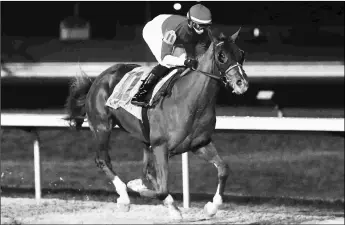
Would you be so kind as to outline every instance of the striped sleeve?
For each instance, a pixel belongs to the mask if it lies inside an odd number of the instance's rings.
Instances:
[[[163,36],[161,51],[161,57],[162,61],[163,59],[166,55],[170,55],[172,52],[174,44],[176,40],[176,35],[175,31],[171,30],[170,31],[166,31]]]

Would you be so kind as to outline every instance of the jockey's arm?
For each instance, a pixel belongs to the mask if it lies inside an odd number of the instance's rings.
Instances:
[[[186,59],[186,55],[184,52],[180,57],[176,57],[171,55],[167,55],[163,58],[162,62],[165,64],[169,65],[170,66],[183,66]]]
[[[173,47],[173,45],[163,42],[162,45],[162,50],[161,55],[162,63],[171,66],[183,66],[186,59],[186,55],[185,53],[181,55],[178,57],[172,55]]]

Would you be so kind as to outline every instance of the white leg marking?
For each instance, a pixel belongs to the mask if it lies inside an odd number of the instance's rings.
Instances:
[[[133,190],[133,191],[140,192],[144,190],[148,190],[148,189],[144,184],[142,180],[143,179],[136,179],[131,181],[130,180],[127,184],[127,187]]]
[[[204,209],[206,213],[207,216],[210,217],[214,216],[217,212],[219,208],[222,204],[222,199],[219,193],[219,183],[218,185],[217,192],[213,198],[213,202],[209,202],[205,205]]]
[[[213,198],[213,203],[218,206],[222,205],[223,201],[221,196],[220,195],[219,190],[220,192],[219,188],[220,190],[220,186],[218,183],[217,191]]]
[[[120,196],[117,200],[117,203],[129,204],[130,202],[130,200],[127,191],[127,187],[125,183],[121,181],[121,179],[117,176],[116,175],[113,181],[112,181],[115,187],[116,191]]]
[[[182,215],[180,211],[176,205],[175,206],[174,200],[170,194],[164,199],[163,203],[165,206],[169,208],[169,213],[171,218],[175,219],[180,220],[182,219]]]
[[[172,205],[174,202],[174,200],[170,194],[164,199],[164,205]]]

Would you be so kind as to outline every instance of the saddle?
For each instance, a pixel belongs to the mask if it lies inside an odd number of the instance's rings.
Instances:
[[[124,109],[133,115],[140,120],[142,120],[142,112],[146,112],[141,107],[131,104],[131,100],[138,91],[142,83],[147,77],[151,71],[153,67],[139,66],[130,71],[126,74],[123,77],[120,81],[115,87],[112,94],[107,100],[106,105],[112,108],[116,109],[120,107]],[[175,67],[169,69],[166,75],[158,81],[154,87],[149,90],[145,98],[149,103],[149,108],[155,107],[160,100],[160,99],[171,95],[172,88],[176,81],[182,76],[188,73],[189,69],[185,67]],[[177,47],[173,51],[173,55],[177,57],[186,52],[183,48]]]
[[[111,94],[106,103],[106,105],[115,109],[120,107],[125,108],[125,107],[138,108],[142,108],[131,104],[131,100],[138,91],[141,84],[147,77],[151,71],[152,67],[137,67],[130,71],[126,74],[115,87],[112,94]],[[180,76],[182,71],[186,69],[185,67],[174,67],[176,68],[171,68],[165,76],[157,82],[157,83],[148,93],[146,97],[149,103],[150,107],[154,107],[161,97],[170,96],[173,85]]]
[[[157,83],[148,93],[145,100],[149,101],[150,103],[150,107],[154,107],[159,101],[162,97],[170,96],[172,91],[173,86],[175,83],[181,76],[183,72],[187,68],[183,67],[173,67],[175,68],[170,68],[166,74],[164,74],[163,78],[160,79]],[[170,76],[168,75],[171,74]]]

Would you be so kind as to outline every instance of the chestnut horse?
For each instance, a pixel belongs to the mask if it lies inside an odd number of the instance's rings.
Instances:
[[[155,197],[161,200],[168,208],[173,217],[182,218],[181,214],[168,190],[168,161],[171,156],[178,155],[189,151],[215,165],[218,171],[218,187],[212,202],[208,202],[205,206],[206,211],[210,216],[214,215],[221,204],[229,169],[227,165],[218,154],[211,137],[215,130],[216,120],[216,96],[222,84],[232,89],[234,94],[242,94],[248,90],[247,76],[242,67],[244,52],[234,43],[240,30],[234,34],[226,37],[223,33],[216,35],[209,30],[210,42],[202,54],[197,57],[199,63],[197,70],[192,70],[177,79],[171,88],[171,94],[161,98],[155,106],[147,109],[147,124],[150,133],[146,135],[141,121],[121,108],[115,109],[108,107],[105,103],[120,80],[126,73],[139,66],[134,64],[120,64],[114,65],[103,72],[92,82],[87,76],[76,77],[70,89],[70,93],[66,105],[68,113],[67,119],[75,126],[80,127],[86,117],[97,145],[95,162],[113,183],[118,194],[117,205],[123,209],[129,210],[130,200],[126,187],[129,187],[144,196]],[[110,135],[115,125],[117,125],[147,145],[144,151],[143,181],[150,183],[151,189],[147,188],[143,182],[139,185],[134,182],[124,183],[113,169],[108,151]]]

